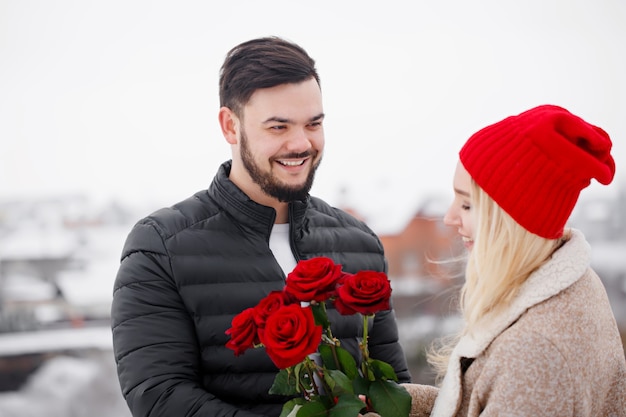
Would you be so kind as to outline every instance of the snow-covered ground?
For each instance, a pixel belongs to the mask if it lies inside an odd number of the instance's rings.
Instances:
[[[34,373],[19,391],[5,392],[0,393],[0,416],[7,417],[130,417],[130,413],[122,397],[116,375],[112,352],[107,350],[96,350],[80,356],[57,356],[48,360]]]
[[[10,356],[46,352],[55,355],[46,361],[35,371],[18,391],[0,392],[0,417],[126,417],[130,415],[119,388],[112,351],[111,331],[108,326],[87,328],[51,330],[13,333],[0,335],[0,356]],[[61,352],[77,352],[70,356]]]

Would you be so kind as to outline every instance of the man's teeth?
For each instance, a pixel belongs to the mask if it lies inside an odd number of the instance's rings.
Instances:
[[[471,242],[472,240],[473,239],[463,236],[462,235],[462,240],[465,242]]]
[[[282,165],[289,166],[298,166],[303,164],[304,162],[304,160],[300,161],[279,161]]]

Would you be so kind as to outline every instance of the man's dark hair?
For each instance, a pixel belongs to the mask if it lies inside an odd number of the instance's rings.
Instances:
[[[319,76],[315,67],[315,62],[302,47],[278,37],[264,37],[245,42],[235,47],[229,51],[221,68],[219,82],[219,89],[220,105],[230,108],[238,117],[242,116],[242,109],[256,90],[262,88],[268,88],[287,83],[298,83],[313,78],[320,84]]]

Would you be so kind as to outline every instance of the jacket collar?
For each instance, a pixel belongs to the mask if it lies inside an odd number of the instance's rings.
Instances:
[[[571,238],[560,248],[553,255],[551,259],[532,274],[522,286],[518,295],[504,311],[495,318],[479,323],[472,335],[467,334],[461,337],[451,355],[447,371],[441,386],[432,415],[437,416],[452,416],[456,411],[460,403],[461,395],[461,358],[476,358],[490,345],[492,341],[517,320],[530,308],[556,295],[572,285],[581,277],[590,265],[591,255],[591,250],[582,233],[575,229],[571,229],[572,233]]]
[[[262,233],[269,235],[275,221],[276,213],[273,208],[259,204],[251,199],[238,187],[229,179],[229,176],[232,165],[232,160],[224,162],[220,167],[208,190],[209,196],[214,199],[219,206],[235,219],[238,223],[252,228]],[[290,224],[300,225],[303,221],[306,210],[310,197],[303,201],[290,202],[289,208]]]

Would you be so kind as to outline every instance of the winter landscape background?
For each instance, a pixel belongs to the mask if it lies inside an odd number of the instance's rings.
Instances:
[[[391,0],[384,2],[322,0],[315,2],[233,0],[222,4],[192,0],[73,1],[69,0],[0,0],[0,417],[130,416],[119,391],[114,368],[108,319],[112,287],[124,238],[137,219],[206,187],[222,161],[229,158],[229,149],[217,127],[217,78],[222,59],[231,46],[256,36],[279,35],[303,45],[318,62],[325,102],[326,153],[312,192],[336,206],[356,210],[379,235],[399,234],[427,200],[449,202],[456,152],[468,136],[483,126],[542,103],[560,104],[605,129],[613,137],[618,176],[609,188],[591,184],[570,222],[584,231],[593,246],[593,264],[603,279],[623,334],[626,324],[626,228],[624,224],[626,147],[626,4],[620,0],[531,0],[513,3],[494,0],[432,2]],[[452,310],[443,315],[426,314],[424,302],[453,292],[459,283],[441,284],[418,276],[395,282],[394,293],[403,309],[399,322],[401,337],[417,381],[430,382],[432,377],[423,366],[424,346],[434,337],[454,331],[459,322]]]
[[[120,416],[129,415],[120,392],[113,361],[109,315],[113,284],[124,239],[140,213],[121,204],[95,206],[87,199],[74,196],[45,200],[34,199],[15,202],[0,202],[0,359],[0,415],[4,417]],[[416,382],[433,384],[434,380],[424,362],[425,348],[435,338],[458,330],[459,318],[451,304],[435,315],[424,306],[435,299],[449,297],[458,290],[459,282],[443,283],[428,276],[398,277],[390,275],[398,318],[400,336]],[[622,190],[616,199],[582,199],[572,218],[571,225],[584,231],[592,245],[592,263],[604,282],[622,333],[626,338],[626,234],[626,223],[622,208],[626,202],[626,190]],[[440,217],[444,214],[430,212],[430,216]]]

